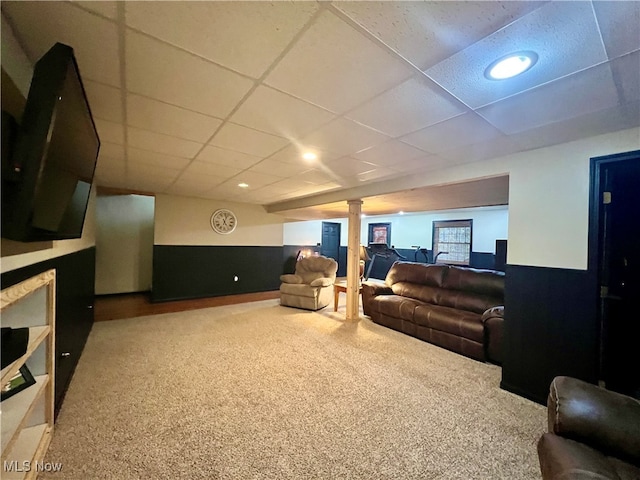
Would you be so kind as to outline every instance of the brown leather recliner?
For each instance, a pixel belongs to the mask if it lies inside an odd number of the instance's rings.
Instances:
[[[571,377],[559,376],[552,381],[547,406],[549,432],[542,435],[538,443],[538,453],[543,480],[584,480],[588,479],[613,480],[640,480],[640,402],[635,399]]]

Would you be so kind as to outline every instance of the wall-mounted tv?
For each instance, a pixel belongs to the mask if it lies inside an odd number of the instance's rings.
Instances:
[[[2,176],[2,237],[23,242],[68,239],[81,237],[91,187],[100,146],[100,142],[72,48],[58,42],[36,63],[30,88],[14,145],[2,145],[10,149],[10,155],[3,155]]]

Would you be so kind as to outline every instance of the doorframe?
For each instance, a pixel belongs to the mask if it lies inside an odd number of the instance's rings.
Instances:
[[[600,231],[602,227],[600,219],[601,214],[603,193],[602,184],[602,176],[605,167],[615,163],[636,159],[640,159],[640,150],[632,151],[590,158],[589,207],[588,230],[588,260],[587,267],[592,283],[592,292],[594,292],[593,306],[597,323],[596,327],[598,346],[598,380],[603,381],[602,360],[603,347],[602,342],[602,316],[600,306],[600,254],[601,240]]]
[[[324,225],[326,224],[337,225],[338,227],[338,245],[336,254],[337,258],[335,259],[338,263],[339,262],[340,256],[341,234],[341,228],[342,224],[340,222],[336,222],[322,221],[321,240],[321,250],[322,252],[322,247],[324,244]]]

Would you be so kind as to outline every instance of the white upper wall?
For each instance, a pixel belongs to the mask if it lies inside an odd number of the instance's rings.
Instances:
[[[366,245],[368,241],[368,231],[370,223],[391,223],[391,244],[398,248],[409,249],[414,245],[419,245],[423,248],[432,249],[432,222],[440,220],[473,219],[473,243],[472,247],[474,252],[495,253],[495,239],[507,239],[508,221],[508,206],[468,209],[461,209],[400,215],[372,216],[362,218],[360,243]],[[285,245],[315,245],[321,241],[322,220],[285,223],[283,236]],[[341,245],[346,247],[348,240],[348,223],[346,219],[332,219],[327,221],[341,224]]]
[[[261,206],[215,200],[200,199],[180,196],[156,195],[154,241],[155,245],[226,245],[249,246],[283,246],[283,217],[273,214],[267,214]],[[219,208],[223,208],[231,210],[235,213],[238,221],[234,232],[227,235],[222,235],[213,231],[210,224],[211,215]]]

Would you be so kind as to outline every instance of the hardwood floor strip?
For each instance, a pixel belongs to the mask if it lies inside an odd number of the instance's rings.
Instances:
[[[257,301],[279,298],[279,291],[270,291],[235,295],[156,303],[150,302],[149,293],[135,293],[118,295],[96,296],[94,306],[94,322],[131,318],[141,316],[175,312]]]

